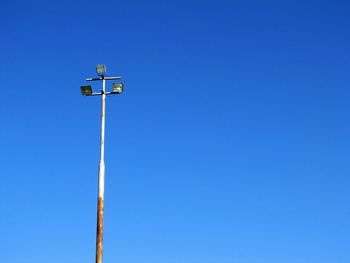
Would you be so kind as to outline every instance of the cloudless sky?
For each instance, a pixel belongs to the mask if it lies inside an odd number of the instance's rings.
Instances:
[[[350,5],[348,1],[132,1],[21,1],[1,1],[0,10],[0,73],[1,101],[0,152],[1,262],[14,263],[94,262],[100,125],[100,97],[81,97],[79,86],[87,83],[84,78],[95,77],[95,64],[106,63],[109,76],[122,76],[126,91],[121,95],[107,97],[104,262],[151,263],[350,263],[350,139]],[[93,83],[95,90],[100,90],[100,83]]]

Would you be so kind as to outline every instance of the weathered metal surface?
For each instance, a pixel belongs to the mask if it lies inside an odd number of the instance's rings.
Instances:
[[[102,92],[101,105],[101,130],[100,153],[99,175],[98,182],[98,197],[97,220],[97,225],[96,246],[96,263],[102,263],[103,241],[103,234],[104,212],[104,194],[105,174],[104,151],[105,122],[105,78],[102,81],[102,89],[101,94]]]
[[[103,243],[103,231],[104,211],[104,199],[103,197],[99,197],[98,200],[97,219],[97,226],[96,245],[96,263],[102,263],[102,259]]]

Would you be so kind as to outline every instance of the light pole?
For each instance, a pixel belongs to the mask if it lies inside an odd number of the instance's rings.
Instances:
[[[98,195],[97,218],[96,248],[96,263],[102,263],[103,237],[104,208],[104,195],[105,173],[104,151],[105,123],[105,101],[106,95],[119,94],[123,92],[123,83],[112,83],[113,87],[111,92],[106,92],[105,84],[106,80],[114,80],[121,79],[121,77],[106,77],[106,65],[100,64],[96,66],[96,70],[98,77],[96,78],[87,78],[86,81],[102,81],[102,88],[101,92],[92,92],[92,86],[81,86],[81,91],[82,95],[87,96],[94,96],[101,95],[101,128],[100,151],[100,157],[98,179]]]

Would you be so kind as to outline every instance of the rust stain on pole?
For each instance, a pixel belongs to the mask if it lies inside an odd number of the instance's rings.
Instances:
[[[97,219],[97,228],[96,247],[96,263],[102,263],[102,259],[103,241],[103,231],[104,211],[104,201],[103,197],[99,197],[98,200]]]

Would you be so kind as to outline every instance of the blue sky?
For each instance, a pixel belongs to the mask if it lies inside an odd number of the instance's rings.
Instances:
[[[145,263],[350,263],[350,217],[349,200],[350,147],[349,72],[350,66],[349,3],[345,1],[56,1],[15,1],[2,2],[0,23],[1,149],[1,176],[0,193],[2,236],[0,243],[1,260],[9,263],[70,262],[94,262],[97,188],[97,169],[99,157],[100,101],[97,97],[86,98],[80,95],[79,85],[86,84],[85,78],[94,76],[96,64],[105,63],[109,74],[123,76],[125,94],[107,98],[104,262]],[[93,85],[99,91],[98,82]]]

